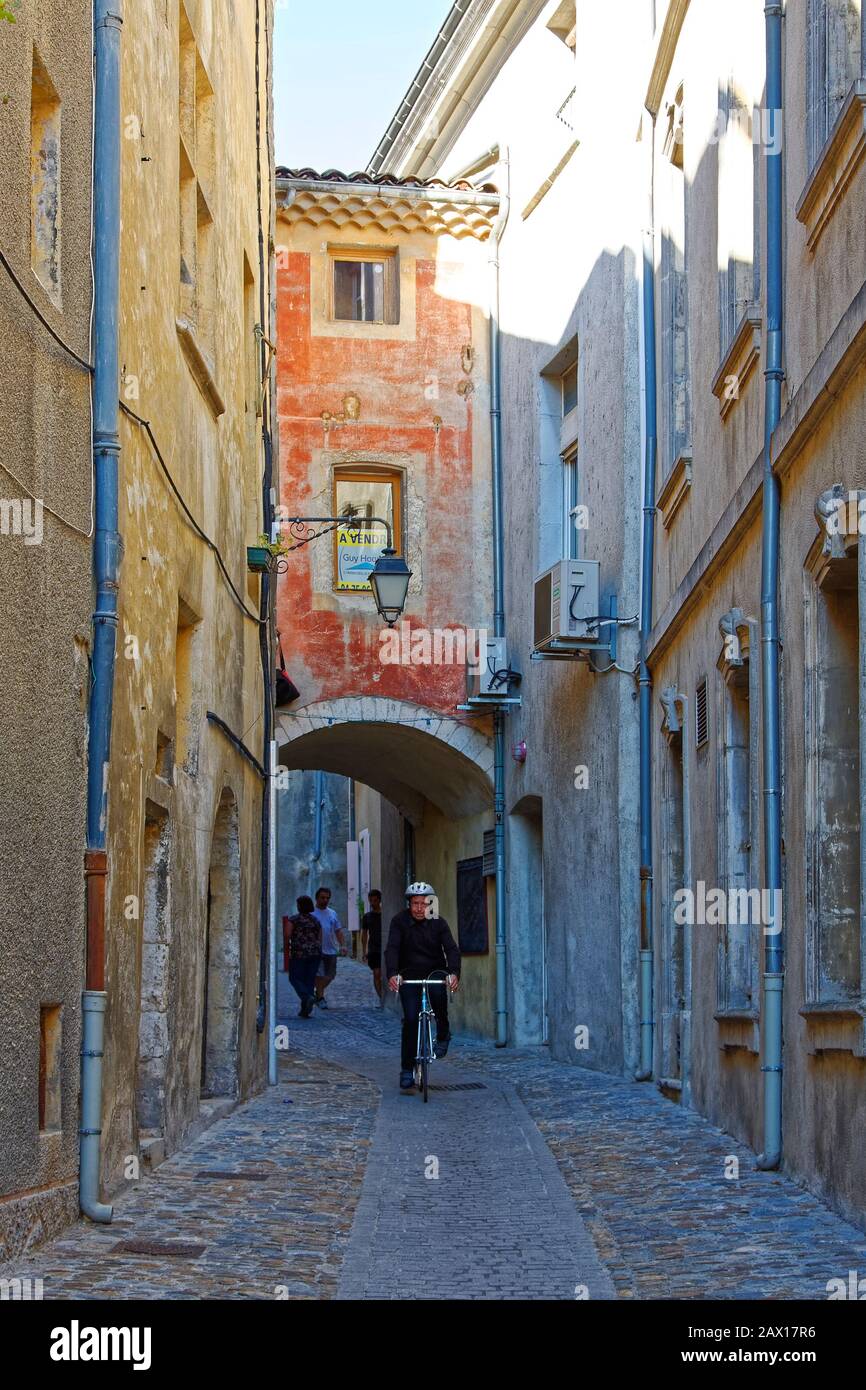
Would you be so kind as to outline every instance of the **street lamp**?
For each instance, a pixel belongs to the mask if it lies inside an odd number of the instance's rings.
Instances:
[[[380,615],[391,628],[400,617],[405,606],[411,573],[403,556],[398,556],[392,545],[392,528],[390,522],[378,517],[366,517],[363,522],[355,520],[355,513],[349,511],[338,517],[289,517],[279,522],[278,526],[287,525],[294,542],[280,551],[275,567],[278,572],[286,572],[285,554],[331,532],[338,526],[348,530],[359,530],[374,521],[385,530],[387,542],[369,576],[369,583]],[[248,551],[248,568],[268,568],[266,548],[258,550],[251,547]],[[311,528],[315,524],[328,524],[328,531],[316,531]]]
[[[404,558],[400,556],[390,547],[386,547],[382,552],[369,576],[369,582],[376,604],[377,610],[389,627],[393,627],[404,610],[411,573]]]

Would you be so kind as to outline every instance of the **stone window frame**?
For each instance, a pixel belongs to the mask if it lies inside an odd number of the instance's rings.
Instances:
[[[30,106],[30,253],[32,273],[57,311],[62,311],[62,99],[38,47],[34,44],[32,48]]]
[[[693,421],[692,416],[688,278],[688,186],[684,171],[684,82],[679,82],[673,100],[667,105],[667,124],[663,144],[664,162],[662,166],[670,181],[662,212],[658,271],[660,312],[659,329],[664,433],[659,476],[659,493],[682,459],[691,458]],[[677,428],[678,403],[675,398],[681,388],[682,426]],[[676,361],[682,356],[682,370],[678,374]],[[676,245],[676,236],[681,236],[682,247]],[[671,225],[676,217],[677,226]]]
[[[307,470],[309,514],[330,515],[334,497],[333,470],[342,466],[364,466],[378,464],[387,470],[399,471],[402,476],[402,517],[404,553],[412,576],[409,582],[406,617],[413,610],[411,605],[424,593],[424,570],[428,500],[426,471],[428,460],[426,453],[419,449],[355,449],[339,447],[339,431],[332,428],[325,435],[325,443],[311,448]],[[343,621],[367,620],[381,624],[369,590],[338,590],[334,588],[335,559],[332,545],[324,541],[306,547],[313,610],[337,613]]]
[[[374,461],[334,463],[331,471],[332,515],[341,515],[338,509],[337,489],[340,481],[356,481],[391,484],[392,489],[392,546],[398,555],[404,555],[405,538],[404,515],[405,473],[401,468]],[[333,592],[343,595],[369,592],[369,587],[362,590],[343,587],[338,584],[337,529],[333,535]]]
[[[759,766],[760,744],[760,662],[751,660],[752,651],[760,652],[760,622],[735,606],[718,621],[722,644],[718,659],[716,760],[717,764],[717,822],[718,886],[727,893],[731,885],[729,877],[729,817],[727,811],[728,692],[733,685],[745,688],[748,694],[749,716],[749,782],[747,790],[749,825],[749,869],[747,890],[760,889],[761,829]],[[751,932],[749,956],[752,1006],[730,1005],[727,941],[727,925],[720,925],[717,960],[717,1007],[714,1017],[725,1030],[724,1047],[744,1047],[756,1053],[760,1048],[756,1028],[737,1029],[738,1024],[751,1024],[759,1018],[760,963],[761,937],[759,929]]]
[[[328,262],[328,313],[331,322],[336,325],[355,325],[362,328],[369,326],[395,326],[400,324],[400,293],[399,252],[395,246],[368,246],[329,244],[327,248]],[[383,264],[383,317],[368,319],[338,317],[336,310],[336,282],[337,264]]]
[[[179,264],[176,327],[184,357],[216,419],[225,413],[225,403],[217,386],[215,317],[217,304],[215,225],[214,213],[218,164],[216,145],[216,105],[214,92],[185,2],[180,0],[177,31],[179,184],[178,257]]]
[[[761,291],[760,278],[761,247],[760,242],[759,192],[761,145],[755,138],[752,125],[753,115],[739,88],[735,72],[730,72],[724,85],[719,86],[719,114],[725,124],[718,143],[718,204],[733,197],[733,179],[724,162],[727,144],[740,129],[748,132],[752,153],[749,193],[752,205],[752,253],[750,262],[736,261],[731,257],[729,248],[726,268],[718,270],[719,299],[720,361],[724,362],[742,329],[743,321],[760,306]],[[736,111],[736,117],[732,129],[732,116]]]
[[[687,924],[680,928],[683,934],[680,954],[681,990],[677,996],[673,974],[675,958],[673,911],[673,890],[669,869],[667,805],[670,787],[670,759],[666,757],[661,768],[661,795],[659,849],[661,853],[657,905],[657,928],[660,947],[660,1065],[666,1091],[682,1087],[682,1096],[688,1098],[688,1078],[682,1065],[689,1055],[690,998],[691,990],[691,927]],[[682,773],[682,888],[692,887],[690,793],[691,784],[689,699],[674,684],[661,690],[659,701],[663,712],[661,731],[668,750],[679,749]],[[679,1047],[679,1071],[676,1066],[677,1043]]]
[[[843,199],[866,153],[862,133],[866,102],[866,28],[861,3],[859,55],[853,33],[849,39],[845,74],[840,78],[836,64],[836,84],[833,88],[833,71],[827,68],[827,28],[831,11],[838,12],[852,0],[808,0],[806,23],[806,68],[804,76],[806,123],[806,182],[795,209],[796,216],[807,231],[807,250],[814,252],[826,227]]]
[[[834,21],[837,26],[845,23],[843,12],[852,13],[853,0],[806,0],[806,97],[807,161],[810,174],[816,168],[839,120],[856,79],[866,75],[866,29],[861,5],[859,44],[859,66],[857,60],[858,43],[849,41],[844,74],[840,69],[839,55],[828,51],[829,31]],[[849,79],[848,68],[852,69]]]
[[[807,1049],[812,1055],[827,1051],[848,1051],[859,1057],[866,1057],[866,718],[866,536],[859,533],[866,517],[866,492],[836,484],[818,497],[814,511],[819,531],[804,563],[805,681],[806,715],[804,734],[806,766],[805,791],[805,919],[804,1006],[799,1010],[809,1026]],[[820,939],[818,866],[816,852],[818,789],[816,784],[818,749],[816,718],[817,607],[821,589],[855,588],[859,596],[858,633],[858,673],[860,721],[859,747],[860,861],[860,979],[855,999],[847,1000],[820,999],[819,959]]]

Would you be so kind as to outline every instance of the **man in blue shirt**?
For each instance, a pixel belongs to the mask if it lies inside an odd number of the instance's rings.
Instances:
[[[316,891],[316,904],[313,915],[322,927],[322,952],[316,983],[316,1005],[322,1008],[329,1008],[324,993],[336,975],[337,956],[341,953],[344,939],[342,926],[337,915],[329,906],[331,890],[323,886]]]

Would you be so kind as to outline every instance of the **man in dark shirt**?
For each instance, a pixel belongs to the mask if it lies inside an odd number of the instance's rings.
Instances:
[[[374,984],[377,994],[381,999],[382,993],[381,952],[382,920],[382,898],[379,890],[371,890],[368,895],[369,911],[363,915],[361,928],[362,936],[362,957],[372,971]]]
[[[450,1034],[448,1020],[447,994],[458,989],[461,957],[447,922],[438,915],[438,903],[433,889],[428,883],[412,883],[407,890],[408,908],[391,919],[385,955],[389,989],[400,994],[403,1011],[400,1084],[401,1090],[411,1090],[414,1085],[414,1068],[417,1040],[417,1024],[421,1001],[421,986],[403,984],[404,978],[423,979],[435,972],[448,972],[447,985],[432,984],[427,992],[437,1020],[436,1057],[441,1058],[446,1054]]]

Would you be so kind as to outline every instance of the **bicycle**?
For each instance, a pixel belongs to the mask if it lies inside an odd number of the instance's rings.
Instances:
[[[427,990],[429,983],[447,987],[447,978],[442,980],[433,980],[432,972],[427,978],[418,980],[402,979],[401,985],[420,985],[422,990],[421,999],[421,1006],[418,1017],[418,1036],[415,1067],[415,1083],[422,1092],[424,1103],[428,1102],[429,1063],[436,1060],[433,1029],[436,1015],[430,1005]]]

